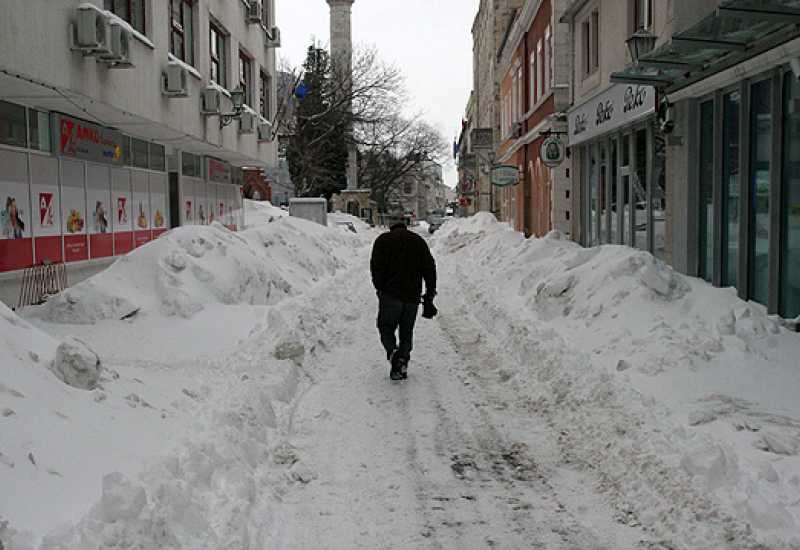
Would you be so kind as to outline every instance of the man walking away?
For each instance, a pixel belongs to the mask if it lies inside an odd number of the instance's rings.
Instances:
[[[408,230],[404,222],[391,226],[390,231],[379,236],[373,246],[371,260],[371,276],[380,301],[377,324],[381,340],[391,364],[390,377],[393,381],[407,379],[407,368],[413,346],[413,331],[422,296],[424,305],[423,317],[431,318],[437,314],[432,301],[436,294],[436,272],[435,261],[425,240],[420,236]],[[421,296],[423,278],[425,283],[425,295]],[[395,334],[399,330],[399,346]]]

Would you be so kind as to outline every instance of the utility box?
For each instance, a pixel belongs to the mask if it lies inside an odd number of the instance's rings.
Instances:
[[[289,201],[289,215],[295,217],[301,218],[327,226],[327,215],[328,203],[325,198],[291,198]]]

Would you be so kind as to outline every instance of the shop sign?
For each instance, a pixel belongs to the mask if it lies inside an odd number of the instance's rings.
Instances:
[[[507,187],[517,185],[520,179],[520,172],[517,166],[498,166],[492,169],[491,180],[493,185],[500,187]]]
[[[568,115],[569,129],[569,146],[575,145],[599,136],[654,113],[656,109],[656,90],[650,86],[616,84],[594,98],[571,110]]]
[[[211,158],[207,158],[207,171],[208,181],[219,183],[230,184],[232,175],[231,164]]]
[[[62,115],[55,115],[58,129],[58,154],[84,160],[122,166],[127,163],[127,139],[118,131]]]
[[[540,158],[544,164],[550,168],[555,168],[561,165],[565,158],[565,147],[563,142],[556,136],[550,136],[543,141],[540,148]]]
[[[490,151],[494,149],[493,132],[492,128],[476,128],[471,131],[470,138],[470,149],[472,152],[479,151]]]

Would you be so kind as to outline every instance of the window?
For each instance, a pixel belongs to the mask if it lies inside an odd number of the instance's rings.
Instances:
[[[740,182],[739,149],[740,145],[739,136],[741,97],[738,90],[724,95],[723,100],[723,164],[722,171],[723,181],[722,185],[723,189],[722,211],[723,221],[723,286],[729,286],[738,287],[739,247],[740,218],[739,213]]]
[[[529,63],[529,91],[530,101],[531,105],[535,105],[537,101],[536,94],[536,58],[535,53],[531,53]]]
[[[551,91],[552,75],[552,38],[550,25],[548,25],[545,31],[544,46],[544,93],[547,94]]]
[[[0,143],[13,146],[22,147],[27,147],[27,131],[25,107],[10,103],[0,101]]]
[[[523,68],[521,63],[517,70],[517,77],[516,81],[517,85],[518,115],[518,120],[521,120],[525,111],[524,81]]]
[[[653,22],[653,0],[633,0],[633,27],[632,32],[642,29],[651,29]]]
[[[239,57],[239,86],[244,92],[244,103],[250,106],[253,106],[252,95],[251,81],[252,77],[252,61],[244,52],[240,50]]]
[[[138,168],[149,169],[149,151],[148,153],[149,146],[148,142],[134,138],[132,139],[133,161],[133,166]]]
[[[541,99],[544,95],[544,83],[546,71],[543,53],[543,45],[542,40],[539,40],[536,47],[537,69],[537,101]]]
[[[151,143],[149,149],[149,166],[151,170],[164,171],[166,170],[165,147],[162,145]]]
[[[105,9],[111,12],[128,22],[135,29],[140,33],[145,34],[145,0],[105,0],[104,5]]]
[[[262,0],[262,12],[261,21],[263,25],[269,29],[270,27],[270,0]]]
[[[227,87],[226,52],[225,41],[226,37],[224,32],[218,27],[212,23],[210,25],[210,79],[223,87]]]
[[[772,104],[772,88],[770,80],[763,80],[752,85],[750,97],[750,175],[749,179],[750,209],[750,240],[748,248],[750,271],[748,297],[761,304],[768,305],[770,282],[770,252],[771,206],[770,202],[772,173],[772,133],[773,127]]]
[[[582,63],[584,75],[588,75],[592,72],[590,64],[591,57],[590,38],[590,22],[588,19],[582,23],[581,28],[582,52]]]
[[[713,200],[714,178],[714,100],[704,102],[700,107],[700,147],[699,188],[700,200],[699,204],[698,253],[698,275],[707,281],[711,282],[713,277],[714,239],[714,205]]]
[[[779,241],[781,259],[780,266],[780,304],[779,313],[786,318],[793,318],[800,315],[800,270],[796,266],[800,265],[800,113],[794,107],[800,99],[800,85],[790,72],[784,77],[783,94],[783,149],[782,168],[783,190],[781,204],[775,206],[780,209],[781,227],[782,231]]]
[[[595,10],[591,15],[591,50],[592,48],[591,57],[591,71],[594,72],[599,68],[599,12]]]
[[[48,113],[31,109],[28,110],[29,121],[29,140],[31,149],[48,152],[51,151],[50,118]]]
[[[202,177],[202,157],[183,152],[181,157],[182,171],[182,176],[197,177]]]
[[[194,65],[194,17],[193,10],[194,0],[170,0],[170,16],[171,20],[170,29],[170,52],[179,59],[191,65]]]
[[[271,96],[271,77],[266,73],[262,71],[260,74],[260,113],[265,119],[270,120],[271,116],[271,104],[270,100]]]

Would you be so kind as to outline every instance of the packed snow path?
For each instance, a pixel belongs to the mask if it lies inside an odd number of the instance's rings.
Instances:
[[[513,414],[507,403],[491,394],[490,377],[502,376],[503,356],[481,344],[479,332],[469,324],[468,317],[450,308],[455,281],[442,280],[441,316],[435,321],[418,320],[415,348],[407,382],[390,382],[387,364],[374,327],[377,303],[365,273],[351,273],[346,289],[338,289],[348,300],[339,304],[344,323],[338,341],[328,342],[329,352],[316,354],[304,366],[313,381],[300,399],[290,422],[289,443],[304,460],[303,480],[283,496],[276,521],[273,548],[540,548],[555,549],[636,548],[645,537],[641,531],[616,521],[578,472],[559,467],[554,435],[534,417]]]

